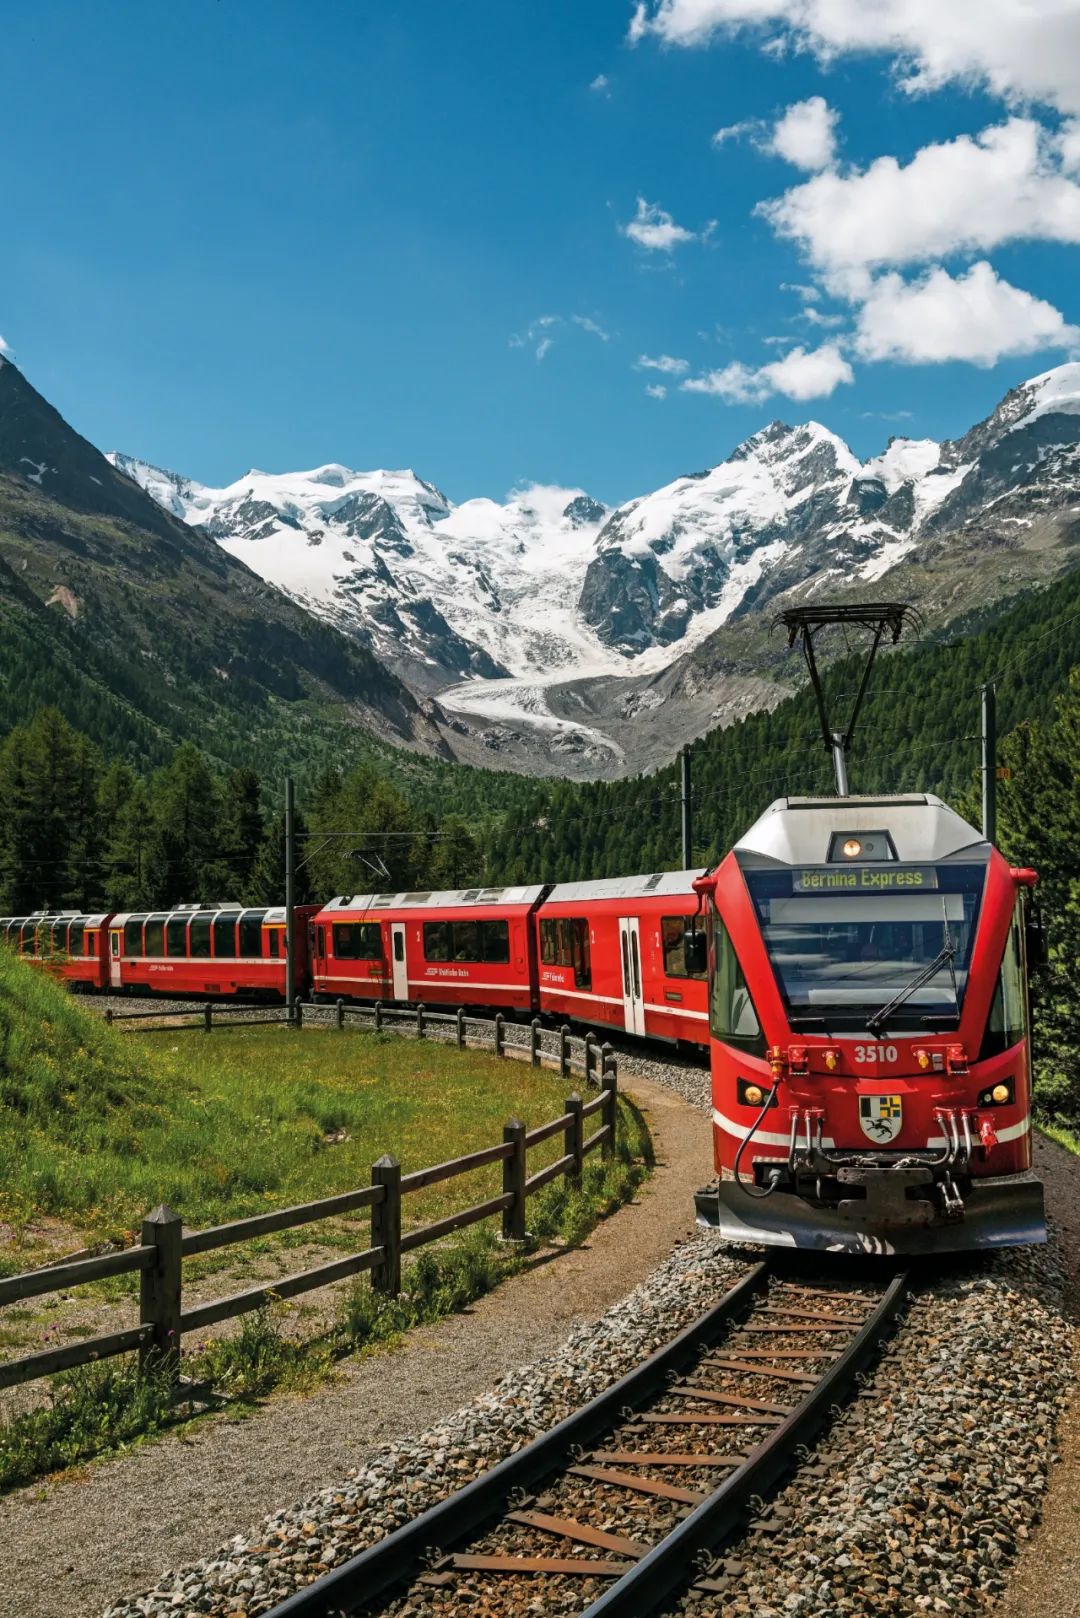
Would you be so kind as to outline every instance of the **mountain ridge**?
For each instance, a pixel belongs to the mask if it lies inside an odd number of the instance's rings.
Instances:
[[[909,595],[933,624],[1009,597],[1074,565],[1080,536],[1073,507],[1080,499],[1080,363],[1040,373],[1007,393],[988,416],[954,441],[891,437],[882,452],[863,460],[821,422],[770,422],[736,446],[726,460],[608,510],[581,489],[532,485],[499,502],[480,498],[455,505],[413,472],[358,472],[335,463],[300,473],[249,473],[219,491],[116,453],[111,459],[160,500],[308,607],[357,637],[417,691],[439,698],[458,757],[537,772],[603,777],[654,766],[686,740],[785,696],[791,680],[768,641],[767,626],[777,608],[817,593]]]

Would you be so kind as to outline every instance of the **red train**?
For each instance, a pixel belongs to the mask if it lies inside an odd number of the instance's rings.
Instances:
[[[697,1194],[698,1219],[731,1239],[866,1253],[942,1251],[1045,1240],[1042,1187],[1031,1175],[1031,1087],[1027,963],[1042,937],[1027,904],[1035,873],[1011,868],[993,846],[935,796],[856,798],[845,793],[832,799],[780,798],[743,836],[716,869],[557,885],[345,896],[297,911],[294,966],[297,988],[312,997],[484,1008],[584,1022],[658,1040],[710,1044],[716,1183]],[[0,918],[0,936],[82,988],[165,992],[195,997],[285,993],[285,911],[205,904],[149,914]]]
[[[298,992],[323,1000],[349,999],[485,1008],[585,1022],[667,1041],[707,1042],[707,993],[704,955],[688,968],[684,940],[699,924],[693,871],[561,885],[355,895],[296,909],[293,970]],[[285,909],[203,904],[163,911],[90,917],[69,913],[0,919],[0,937],[81,989],[165,993],[193,998],[285,995]]]
[[[781,1245],[860,1251],[938,1251],[1045,1241],[1042,1186],[1031,1174],[1031,1094],[1027,954],[1042,950],[1041,929],[1028,911],[1034,872],[1012,869],[993,846],[935,796],[845,797],[777,800],[696,886],[706,905],[710,966],[715,1184],[697,1194],[698,1219],[731,1238]]]

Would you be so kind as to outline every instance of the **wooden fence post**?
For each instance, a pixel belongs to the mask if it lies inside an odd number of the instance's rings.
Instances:
[[[165,1204],[157,1206],[142,1222],[141,1245],[155,1247],[155,1262],[140,1274],[140,1324],[153,1326],[152,1337],[139,1348],[140,1370],[165,1368],[170,1380],[175,1380],[178,1372],[181,1345],[182,1223],[180,1216]]]
[[[584,1052],[585,1066],[585,1079],[587,1085],[595,1082],[594,1074],[597,1063],[597,1047],[598,1043],[595,1035],[590,1029],[585,1036],[585,1048]]]
[[[203,1032],[210,1033],[212,1029],[212,1003],[206,1002],[203,1008]]]
[[[339,998],[336,1003],[336,1024],[338,1029],[344,1029],[345,1025],[345,1011],[344,1000]]]
[[[597,1076],[598,1086],[603,1087],[604,1076],[615,1060],[613,1048],[610,1043],[606,1042],[600,1046],[600,1053],[599,1072]]]
[[[565,1101],[564,1112],[571,1116],[565,1132],[565,1155],[570,1156],[572,1161],[567,1171],[567,1179],[574,1188],[580,1186],[583,1169],[584,1120],[582,1115],[583,1101],[579,1094],[574,1093]]]
[[[503,1193],[513,1195],[514,1201],[503,1210],[502,1225],[502,1236],[505,1241],[524,1242],[526,1238],[526,1163],[525,1126],[521,1121],[514,1119],[504,1125],[503,1142],[514,1146],[514,1153],[503,1160]]]
[[[384,1155],[371,1166],[371,1184],[384,1187],[386,1196],[371,1205],[371,1246],[383,1248],[383,1259],[371,1270],[371,1283],[373,1288],[389,1296],[397,1296],[401,1290],[401,1171],[399,1162],[390,1155]]]
[[[113,1008],[109,1007],[105,1009],[104,1017],[105,1021],[108,1025],[112,1023],[114,1015]]]
[[[458,1049],[464,1049],[466,1046],[466,1025],[465,1012],[463,1007],[459,1006],[456,1013],[456,1041]]]
[[[421,1039],[425,1038],[424,1009],[423,1002],[417,1002],[416,1009],[416,1025],[417,1037]]]
[[[603,1124],[609,1131],[607,1138],[601,1143],[601,1155],[604,1160],[609,1160],[614,1157],[616,1146],[618,1081],[616,1064],[613,1056],[605,1065],[601,1081],[604,1104],[600,1111]]]
[[[374,1029],[379,1032],[382,1028],[382,1012],[383,1008],[381,999],[377,999],[374,1003]]]
[[[568,1025],[562,1025],[559,1030],[559,1047],[558,1052],[561,1077],[565,1078],[569,1076],[570,1069],[569,1065],[570,1059],[569,1049],[570,1029]]]
[[[532,1066],[540,1067],[541,1043],[541,1026],[539,1018],[533,1017],[530,1026],[530,1053]]]
[[[303,1003],[298,996],[294,1002],[294,1014],[293,1018],[296,1029],[302,1030],[303,1024]]]
[[[494,1054],[500,1057],[504,1055],[504,1019],[501,1012],[497,1012],[494,1021]]]

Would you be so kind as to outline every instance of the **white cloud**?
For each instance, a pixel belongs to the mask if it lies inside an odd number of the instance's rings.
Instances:
[[[647,384],[645,388],[645,393],[652,398],[659,400],[665,399],[667,395],[667,387],[662,384]]]
[[[745,135],[753,133],[761,128],[759,120],[746,120],[720,128],[712,135],[712,144],[719,148],[729,141],[739,139]]]
[[[820,301],[822,295],[820,289],[813,285],[797,283],[781,283],[780,290],[793,292],[797,295],[806,303],[814,303]]]
[[[1080,175],[1080,119],[1074,119],[1066,122],[1059,131],[1056,142],[1060,156],[1061,166],[1066,173]]]
[[[0,356],[9,355],[13,352],[9,345],[1,335],[0,337]]]
[[[891,156],[879,157],[864,171],[822,173],[758,207],[778,233],[795,241],[816,267],[851,290],[851,280],[873,267],[932,261],[959,250],[984,251],[1015,239],[1080,242],[1080,186],[1060,172],[1060,154],[1039,124],[1027,118],[1013,118],[978,134],[924,147],[904,166]]]
[[[855,374],[836,344],[827,344],[811,352],[799,346],[780,359],[755,368],[737,361],[699,377],[686,378],[680,385],[683,390],[720,397],[730,403],[759,403],[776,392],[798,401],[831,395],[838,385],[853,383]]]
[[[636,5],[628,36],[633,44],[650,34],[671,45],[702,46],[715,36],[749,27],[763,30],[767,48],[789,43],[810,50],[825,62],[844,54],[878,52],[896,58],[904,88],[914,94],[952,83],[984,88],[1010,101],[1043,102],[1069,112],[1080,112],[1080,8],[1071,0],[650,0]]]
[[[637,200],[637,210],[634,219],[620,228],[625,235],[645,250],[669,252],[677,245],[695,239],[695,233],[676,224],[672,216],[657,205],[639,196]]]
[[[795,166],[806,170],[815,171],[830,168],[835,159],[837,112],[819,95],[789,106],[773,128],[767,144],[767,149]]]
[[[864,359],[924,363],[958,360],[989,367],[1005,356],[1026,354],[1049,348],[1065,348],[1080,342],[1080,330],[1067,324],[1058,309],[999,278],[990,264],[982,260],[956,279],[938,266],[914,282],[907,282],[895,271],[878,279],[858,312],[855,339],[856,350]]]
[[[595,320],[587,316],[575,315],[568,317],[558,314],[545,314],[533,320],[523,332],[511,334],[507,345],[512,348],[533,348],[537,360],[541,362],[554,345],[558,333],[571,324],[607,343],[611,335]]]
[[[610,95],[610,81],[606,74],[600,73],[591,81],[589,87],[590,91],[609,97]]]
[[[610,334],[598,323],[590,317],[578,315],[570,316],[571,322],[590,334],[605,342],[610,341]]]
[[[636,368],[653,370],[670,375],[683,375],[689,368],[689,360],[664,354],[654,357],[641,354],[636,363]]]

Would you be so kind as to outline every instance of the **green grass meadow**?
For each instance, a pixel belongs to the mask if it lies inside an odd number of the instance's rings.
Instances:
[[[372,1162],[389,1150],[407,1173],[497,1142],[511,1116],[534,1126],[561,1114],[569,1083],[527,1063],[400,1036],[331,1029],[297,1031],[279,1025],[127,1034],[109,1026],[44,974],[0,950],[0,1275],[26,1269],[84,1241],[130,1235],[153,1205],[165,1201],[195,1228],[367,1185]],[[412,1326],[461,1309],[526,1263],[538,1244],[575,1244],[633,1194],[652,1161],[649,1133],[633,1104],[621,1096],[618,1150],[611,1162],[591,1154],[580,1187],[559,1179],[528,1200],[529,1241],[523,1250],[499,1243],[496,1219],[421,1251],[406,1265],[400,1297],[378,1295],[365,1276],[336,1291],[327,1307],[274,1303],[200,1342],[184,1340],[184,1366],[193,1383],[214,1391],[196,1407],[153,1370],[141,1374],[130,1356],[53,1377],[30,1407],[0,1395],[0,1492],[163,1431],[216,1407],[249,1408],[278,1388],[302,1393],[333,1374],[339,1358],[393,1342]],[[248,1266],[271,1267],[271,1277],[322,1260],[312,1249],[367,1246],[366,1212],[241,1244],[184,1264],[185,1284],[208,1281],[228,1292]],[[66,1325],[36,1300],[0,1319],[0,1356],[34,1352],[42,1343],[110,1328],[130,1315],[134,1278],[126,1275],[69,1292],[70,1308],[95,1311]],[[425,1223],[500,1190],[501,1166],[495,1163],[406,1197],[406,1223]],[[529,1153],[530,1174],[563,1153],[559,1135]]]

